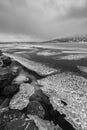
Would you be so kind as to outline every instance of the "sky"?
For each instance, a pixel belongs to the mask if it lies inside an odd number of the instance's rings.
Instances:
[[[43,40],[41,41],[49,40],[61,37],[64,37],[78,35],[87,35],[87,0],[0,0],[0,40],[3,41],[8,40],[6,41],[13,40],[17,40],[19,39],[32,41],[36,41]]]

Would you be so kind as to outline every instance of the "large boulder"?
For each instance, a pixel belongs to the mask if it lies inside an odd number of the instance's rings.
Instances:
[[[44,119],[45,115],[45,111],[42,105],[37,101],[31,101],[28,106],[27,109],[27,114],[36,115],[39,117]]]
[[[11,69],[10,71],[10,68],[6,68],[4,69],[0,69],[0,90],[1,90],[5,87],[11,84],[13,80],[17,75],[17,73],[13,73]]]
[[[76,129],[80,129],[82,130],[87,129],[87,79],[83,77],[82,76],[75,73],[69,72],[63,72],[63,73],[52,75],[38,81],[39,84],[43,86],[42,88],[41,88],[44,93],[49,96],[50,103],[52,104],[53,108],[62,114],[64,114],[66,116],[66,120],[70,122]]]
[[[34,94],[34,86],[31,85],[27,83],[28,84],[24,83],[20,85],[20,91],[15,95],[13,97],[10,102],[10,105],[9,105],[11,109],[16,109],[21,110],[25,108],[25,106],[26,108],[29,103],[29,99],[32,94]]]
[[[3,67],[7,67],[8,66],[12,63],[12,59],[9,57],[3,55],[1,58],[3,62]]]
[[[46,105],[49,104],[49,98],[45,95],[41,89],[37,89],[39,90],[36,90],[34,94],[30,97],[30,101],[37,101]]]
[[[18,75],[13,81],[13,83],[21,84],[25,82],[29,82],[30,79],[29,78],[28,73],[27,73],[21,69],[21,70]]]

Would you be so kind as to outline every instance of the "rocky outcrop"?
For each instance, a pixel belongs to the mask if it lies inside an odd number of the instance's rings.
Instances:
[[[28,115],[27,118],[24,114],[17,110],[7,110],[7,111],[0,114],[0,129],[3,130],[62,130],[58,125],[56,126],[51,122],[43,120],[36,116]]]
[[[25,64],[24,64],[26,67],[23,66],[17,62],[13,61],[12,62],[11,64],[6,63],[6,66],[1,67],[0,70],[0,129],[3,130],[56,130],[76,130],[74,129],[79,130],[79,129],[83,130],[87,129],[87,111],[86,113],[87,107],[87,79],[75,73],[69,72],[59,72],[55,74],[52,73],[57,72],[52,69],[48,70],[48,66],[44,71],[44,67],[40,64],[34,62],[30,60],[29,61],[25,60]],[[36,72],[41,72],[38,74],[44,75],[46,75],[38,78],[32,72],[30,73],[31,70],[34,70],[36,74]],[[52,74],[49,77],[48,74]],[[29,69],[26,68],[27,66]]]

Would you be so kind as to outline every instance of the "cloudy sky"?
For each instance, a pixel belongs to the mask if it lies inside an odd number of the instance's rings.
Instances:
[[[8,39],[6,40],[13,39],[19,39],[38,40],[46,40],[53,39],[66,36],[81,35],[87,35],[87,0],[0,0],[0,39],[3,40]]]

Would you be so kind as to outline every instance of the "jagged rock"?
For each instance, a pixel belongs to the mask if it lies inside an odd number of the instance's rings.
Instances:
[[[25,115],[21,115],[23,114],[17,110],[7,110],[7,111],[0,114],[0,129],[3,130],[1,129],[6,130],[8,130],[9,127],[9,129],[10,130],[9,125],[10,127],[10,123],[15,120],[21,118],[25,117],[23,116]],[[15,124],[13,128],[17,126]]]
[[[31,101],[35,101],[42,102],[44,104],[49,104],[49,98],[44,94],[42,90],[38,89],[39,90],[36,90],[34,94],[31,96],[29,100]]]
[[[82,72],[86,74],[87,72],[87,67],[86,66],[82,66],[78,65],[77,68]]]
[[[44,118],[45,114],[45,110],[44,109],[40,103],[36,101],[31,101],[28,106],[27,109],[27,114],[36,115],[41,118]]]
[[[28,117],[24,117],[26,116],[20,112],[16,110],[9,110],[0,115],[0,129],[3,130],[63,130],[57,125],[56,127],[53,123],[53,122],[43,120],[36,116],[28,115]]]
[[[2,50],[0,50],[0,56],[2,56]]]
[[[5,87],[4,88],[1,93],[1,95],[6,96],[12,96],[19,91],[19,85],[15,84],[10,85]]]
[[[54,123],[46,120],[40,119],[40,118],[36,116],[28,115],[29,118],[35,122],[37,127],[38,127],[39,130],[62,130],[57,124],[55,127]]]
[[[16,77],[17,73],[13,73],[8,67],[8,69],[4,69],[0,70],[0,90],[1,90],[5,87],[11,84],[11,83],[15,77]]]
[[[9,105],[11,109],[17,109],[21,110],[25,108],[29,103],[29,98],[34,92],[34,86],[31,85],[27,83],[28,84],[24,83],[20,85],[20,91],[15,95],[13,97],[10,102],[10,105]]]
[[[0,58],[0,68],[2,68],[3,64],[2,60]]]
[[[11,58],[6,56],[2,56],[1,58],[3,62],[3,67],[5,67],[9,66],[12,62]]]
[[[1,105],[5,98],[6,97],[1,97],[0,95],[0,105]]]
[[[8,130],[39,130],[37,126],[35,125],[34,121],[30,120],[26,118],[23,119],[19,118],[17,119],[16,119],[9,123],[7,123],[7,126]]]
[[[24,115],[19,111],[17,110],[8,110],[2,113],[0,113],[0,126],[1,124],[1,123],[5,122],[9,122],[15,118],[18,118]]]
[[[10,99],[8,98],[4,99],[4,100],[0,106],[0,109],[7,107],[9,104]]]
[[[28,72],[27,74],[25,71],[21,70],[21,71],[17,77],[13,80],[13,83],[21,84],[25,82],[29,82]]]
[[[21,111],[15,110],[8,110],[8,111],[1,113],[0,118],[0,130],[39,130],[34,121],[34,120],[29,119],[31,118],[26,118],[25,115],[20,112]]]

